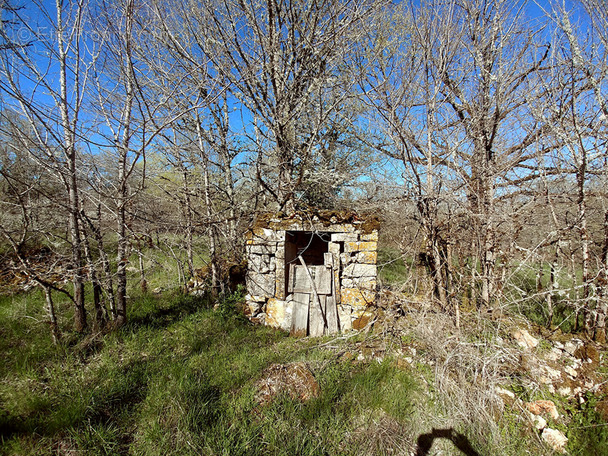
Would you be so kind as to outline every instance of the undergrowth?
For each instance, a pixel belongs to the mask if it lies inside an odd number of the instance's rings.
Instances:
[[[361,360],[359,345],[387,343],[383,336],[365,333],[328,338],[292,338],[282,331],[253,325],[239,314],[244,292],[240,290],[217,301],[174,293],[134,295],[130,301],[128,325],[110,334],[81,336],[69,332],[68,305],[61,309],[65,337],[59,345],[53,346],[42,308],[42,296],[36,291],[0,299],[0,347],[5,358],[0,366],[0,455],[80,454],[103,455],[131,454],[136,455],[299,455],[470,454],[551,454],[507,406],[498,417],[491,386],[504,375],[502,365],[512,357],[509,351],[496,352],[492,346],[496,330],[490,322],[471,322],[458,340],[453,337],[450,317],[439,315],[417,315],[412,328],[397,338],[401,347],[417,347],[417,361],[405,367],[387,351],[382,360]],[[256,401],[257,384],[271,365],[304,361],[319,383],[321,395],[304,403],[282,394],[265,406]],[[591,398],[571,415],[576,417],[568,431],[573,455],[599,454],[606,446],[607,434],[595,406],[597,399]]]
[[[412,414],[416,382],[412,376],[395,368],[390,362],[368,365],[348,356],[338,362],[335,351],[318,347],[319,341],[289,338],[284,332],[253,325],[239,316],[236,310],[241,294],[227,296],[214,308],[204,299],[178,295],[142,296],[132,301],[129,323],[119,331],[102,336],[90,336],[53,346],[42,324],[33,331],[31,322],[20,324],[20,318],[13,308],[23,299],[40,299],[35,293],[30,296],[15,297],[2,302],[3,349],[8,358],[3,366],[0,387],[0,454],[7,454],[181,454],[360,454],[360,449],[369,447],[368,428],[380,418],[400,430]],[[281,397],[263,408],[255,402],[255,383],[272,363],[307,362],[321,386],[321,396],[305,404],[287,397]],[[44,318],[32,308],[29,313],[32,318]],[[391,443],[377,443],[383,452]]]

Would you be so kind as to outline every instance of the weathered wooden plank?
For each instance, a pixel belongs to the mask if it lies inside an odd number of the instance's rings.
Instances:
[[[303,337],[307,335],[310,295],[306,293],[293,293],[293,304],[292,321],[290,335],[297,337]]]
[[[315,302],[320,309],[324,324],[324,327],[327,326],[327,323],[325,315],[325,310],[322,306],[321,302],[314,279],[309,268],[308,268],[304,259],[301,255],[299,258],[298,258],[306,273],[312,288],[313,296],[313,302]]]
[[[322,336],[324,333],[324,322],[323,313],[325,312],[326,302],[326,296],[320,295],[318,297],[319,301],[317,305],[311,305],[309,308],[309,335],[315,337]]]
[[[311,283],[305,266],[298,265],[294,265],[293,272],[293,293],[312,293],[312,288]]]
[[[295,268],[296,265],[292,263],[293,264],[289,264],[289,276],[288,289],[288,293],[293,293],[294,291]]]
[[[336,303],[334,297],[328,296],[326,300],[326,314],[327,322],[328,326],[326,332],[328,334],[335,334],[339,332],[338,315]]]
[[[318,294],[331,295],[332,291],[332,281],[333,279],[331,269],[329,269],[324,266],[317,266],[315,273],[315,284]]]

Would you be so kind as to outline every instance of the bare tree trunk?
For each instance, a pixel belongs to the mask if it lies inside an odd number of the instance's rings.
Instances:
[[[97,269],[92,256],[88,237],[86,231],[82,230],[82,234],[83,244],[85,256],[87,263],[89,278],[93,288],[93,308],[95,313],[94,328],[97,331],[102,331],[105,327],[107,323],[107,312],[102,302],[102,287],[97,274]]]
[[[90,220],[89,223],[89,227],[92,232],[97,243],[97,247],[104,275],[104,286],[102,287],[108,299],[110,307],[111,318],[115,320],[117,315],[116,310],[116,303],[114,290],[113,277],[109,259],[104,246],[103,236],[98,226],[94,226]],[[101,220],[101,204],[98,204],[97,211],[97,216],[99,223]]]
[[[594,338],[598,343],[606,343],[606,317],[608,313],[608,210],[606,210],[604,214],[604,241],[602,249],[602,262],[600,274],[599,300],[598,305],[597,318],[595,327]]]
[[[587,226],[586,203],[586,196],[585,185],[587,161],[586,152],[582,151],[578,165],[577,180],[577,192],[578,224],[581,243],[581,257],[582,283],[583,291],[582,296],[583,302],[584,330],[588,332],[592,330],[592,313],[589,307],[589,242],[589,238]]]
[[[190,193],[189,176],[187,171],[184,166],[183,175],[183,188],[185,205],[184,209],[186,222],[186,247],[188,271],[190,277],[194,277],[194,262],[193,239],[194,230],[193,219],[193,214],[192,203]]]
[[[41,287],[45,293],[46,307],[47,314],[49,318],[49,323],[51,331],[52,338],[55,345],[58,343],[61,338],[61,333],[58,324],[57,320],[53,301],[52,296],[52,290],[47,286],[41,285]]]
[[[74,317],[75,331],[82,332],[87,328],[87,319],[85,305],[84,276],[83,272],[82,243],[80,228],[80,209],[78,189],[75,135],[73,125],[77,122],[77,118],[71,119],[68,104],[68,85],[67,81],[68,63],[68,49],[64,41],[65,33],[63,19],[63,6],[61,0],[56,0],[58,51],[61,101],[60,106],[63,138],[68,170],[68,177],[66,181],[68,185],[69,209],[69,224],[72,247],[72,259],[75,312]]]
[[[218,240],[215,216],[212,205],[211,190],[211,186],[209,176],[209,159],[205,151],[204,142],[204,138],[202,130],[200,117],[197,114],[196,121],[197,135],[201,156],[203,160],[204,193],[208,228],[210,261],[211,271],[211,292],[213,297],[218,297],[220,289],[220,268],[218,254]]]
[[[138,239],[137,243],[137,247],[138,260],[140,276],[140,288],[142,293],[146,294],[148,291],[147,279],[146,279],[144,259],[143,252],[143,246],[140,239]]]

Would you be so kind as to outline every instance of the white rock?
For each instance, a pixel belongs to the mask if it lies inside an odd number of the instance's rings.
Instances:
[[[543,440],[549,444],[554,450],[565,454],[565,447],[568,441],[567,437],[561,432],[561,431],[549,428],[544,428],[541,436]]]
[[[568,366],[564,368],[565,372],[573,378],[576,378],[578,374],[578,372],[573,368],[569,366]]]
[[[567,353],[573,356],[578,348],[584,345],[583,341],[575,338],[565,344],[564,349]]]
[[[572,393],[572,391],[570,387],[566,386],[558,389],[557,392],[560,395],[566,397],[570,396]]]
[[[512,399],[515,399],[515,394],[511,391],[504,389],[500,387],[496,386],[494,389],[495,393],[500,396],[506,396]]]
[[[544,366],[544,369],[548,377],[553,381],[557,380],[561,378],[561,372],[548,366]]]
[[[547,421],[541,416],[530,414],[532,423],[537,430],[541,430],[545,429],[547,425]]]
[[[556,348],[552,348],[552,350],[544,357],[548,360],[552,361],[556,361],[561,358],[562,354],[562,352],[560,349]]]
[[[517,330],[512,333],[512,335],[517,342],[522,348],[527,349],[532,349],[539,345],[539,340],[530,335],[528,331],[523,329],[521,330]]]

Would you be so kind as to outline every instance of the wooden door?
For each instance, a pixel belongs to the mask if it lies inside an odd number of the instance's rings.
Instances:
[[[290,264],[290,278],[287,291],[293,295],[293,306],[291,334],[297,336],[311,335],[316,336],[338,332],[338,324],[333,280],[334,276],[332,265],[308,266],[300,259],[301,264]]]

